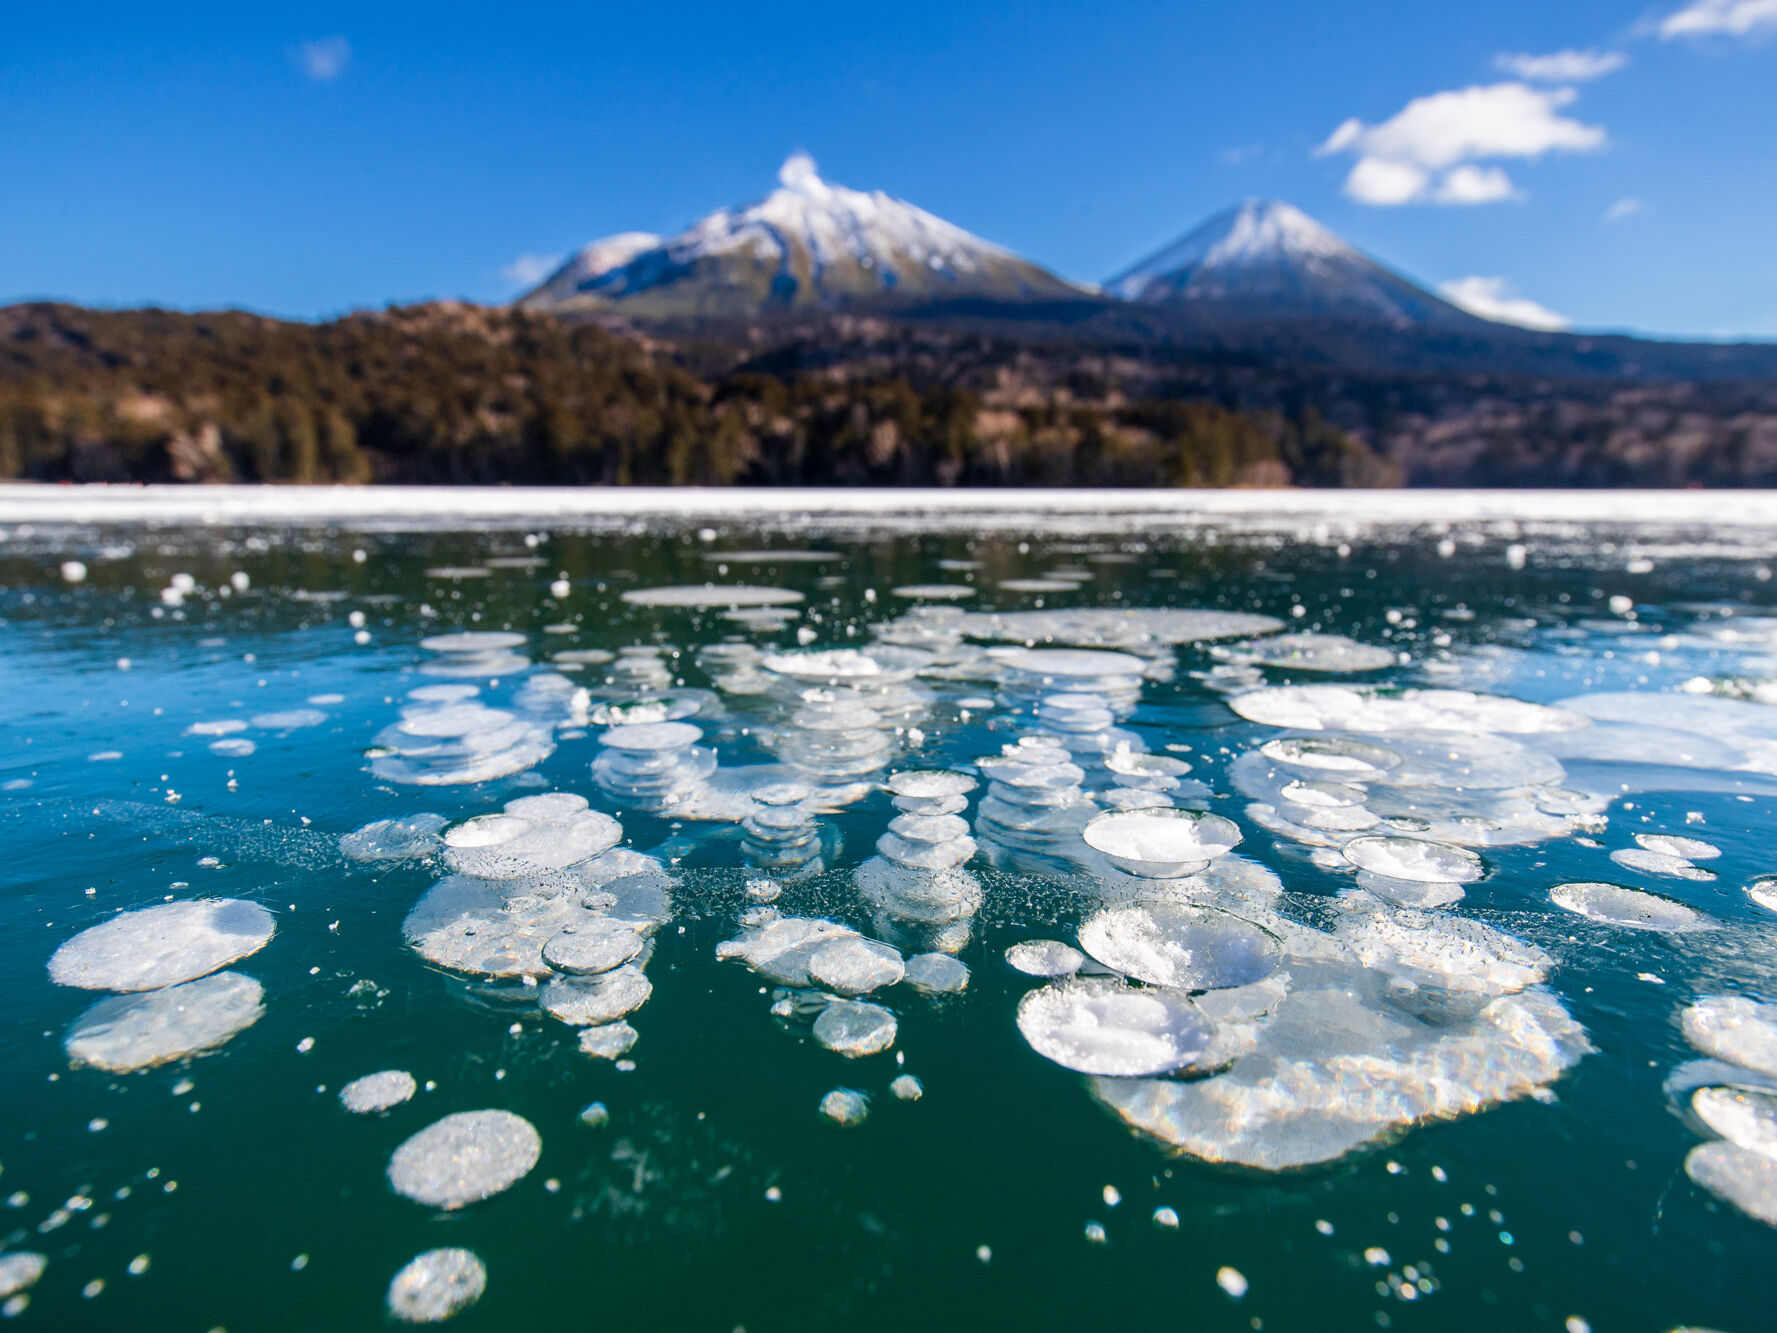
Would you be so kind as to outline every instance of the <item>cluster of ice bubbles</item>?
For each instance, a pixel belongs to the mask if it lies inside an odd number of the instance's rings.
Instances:
[[[877,854],[859,865],[853,878],[861,899],[873,911],[875,929],[885,937],[930,952],[954,954],[968,944],[974,917],[984,901],[983,887],[964,865],[978,850],[965,817],[969,794],[978,784],[970,775],[942,770],[917,770],[893,774],[885,784],[897,813],[876,843]]]
[[[1689,1152],[1684,1164],[1687,1175],[1700,1186],[1748,1216],[1770,1226],[1777,1226],[1777,1006],[1742,996],[1709,996],[1696,1001],[1683,1011],[1680,1022],[1686,1039],[1704,1057],[1678,1066],[1666,1080],[1666,1093],[1693,1128],[1712,1137]]]
[[[211,752],[227,758],[244,758],[257,752],[257,742],[242,733],[252,730],[279,733],[301,730],[320,725],[328,720],[328,714],[319,708],[308,707],[262,712],[247,718],[230,717],[201,720],[190,725],[185,734],[192,737],[207,738],[207,747]]]
[[[549,756],[556,746],[551,725],[506,709],[491,707],[478,700],[479,688],[466,683],[424,685],[409,692],[399,720],[378,733],[370,752],[372,773],[380,779],[404,785],[434,786],[475,784],[524,772]]]

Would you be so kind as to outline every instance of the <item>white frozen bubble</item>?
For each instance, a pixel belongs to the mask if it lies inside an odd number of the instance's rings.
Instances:
[[[1677,933],[1708,929],[1714,924],[1706,917],[1680,902],[1654,894],[1605,882],[1572,882],[1558,885],[1550,891],[1551,901],[1565,910],[1607,924],[1626,928],[1667,933]]]
[[[401,1322],[417,1324],[443,1322],[476,1302],[485,1290],[487,1278],[485,1266],[473,1252],[459,1248],[439,1248],[420,1254],[399,1270],[391,1282],[387,1294],[387,1305],[390,1315]]]
[[[1777,875],[1763,875],[1755,878],[1746,885],[1745,892],[1752,902],[1769,911],[1777,912]]]
[[[384,1070],[352,1080],[340,1090],[339,1099],[345,1109],[355,1114],[369,1114],[384,1111],[410,1100],[417,1093],[417,1082],[411,1073],[401,1070]]]
[[[1022,643],[1048,643],[1093,647],[1152,649],[1161,646],[1269,633],[1283,628],[1283,622],[1265,615],[1204,609],[1145,608],[1132,607],[1113,609],[1092,608],[1033,611],[960,613],[951,624],[955,632],[968,638]]]
[[[842,1000],[831,1003],[815,1018],[812,1035],[823,1046],[851,1059],[880,1053],[893,1045],[897,1031],[896,1017],[887,1009],[874,1004]]]
[[[223,737],[248,729],[250,724],[245,719],[233,718],[200,721],[187,727],[185,734],[191,736],[200,736]]]
[[[586,808],[586,799],[569,793],[551,793],[509,801],[503,813],[478,816],[447,829],[443,835],[446,863],[457,872],[487,879],[512,880],[578,865],[611,849],[622,839],[622,826],[609,815]]]
[[[1078,591],[1078,584],[1072,580],[1029,578],[1013,578],[999,581],[996,586],[1002,591],[1029,594],[1046,594]]]
[[[276,928],[272,915],[261,905],[240,899],[199,899],[125,912],[64,942],[47,964],[52,980],[61,985],[119,991],[146,991],[193,980],[256,953],[270,941]]]
[[[637,1030],[627,1022],[619,1021],[582,1028],[578,1038],[579,1049],[584,1053],[595,1058],[615,1060],[627,1054],[634,1046],[639,1038]]]
[[[1641,847],[1649,851],[1691,861],[1713,859],[1721,855],[1720,849],[1712,844],[1702,840],[1676,835],[1636,833],[1633,838]]]
[[[447,822],[442,815],[424,812],[412,816],[374,821],[340,838],[340,848],[343,855],[355,861],[373,861],[415,859],[434,855],[442,846],[440,833]]]
[[[622,594],[623,601],[633,606],[696,609],[762,607],[792,605],[806,600],[801,592],[781,588],[745,585],[720,586],[709,584],[672,586],[627,591]]]
[[[1400,754],[1388,748],[1344,737],[1277,737],[1264,743],[1258,752],[1279,763],[1311,771],[1341,773],[1356,779],[1372,778],[1396,767],[1402,762]]]
[[[969,599],[977,595],[977,589],[965,585],[945,584],[920,584],[899,586],[892,589],[892,594],[897,597],[910,600],[935,601],[952,601]]]
[[[1519,992],[1542,981],[1555,962],[1544,950],[1477,920],[1399,908],[1362,913],[1340,924],[1337,935],[1363,964],[1398,980],[1475,995],[1498,996]]]
[[[508,631],[461,631],[425,637],[420,642],[420,647],[430,652],[451,655],[504,652],[521,647],[526,641],[524,634]]]
[[[846,995],[862,994],[901,982],[906,971],[900,952],[887,944],[853,936],[832,941],[817,948],[808,958],[807,971],[811,981],[827,989]]]
[[[1282,961],[1279,938],[1256,923],[1219,908],[1163,901],[1108,908],[1095,914],[1080,926],[1081,947],[1101,965],[1152,985],[1196,992],[1249,985],[1272,974]]]
[[[863,1121],[868,1113],[868,1097],[862,1092],[842,1087],[831,1090],[821,1098],[818,1109],[821,1115],[843,1127],[855,1126]]]
[[[328,715],[319,709],[306,708],[257,714],[251,720],[252,726],[263,730],[283,731],[309,728],[320,725],[327,720]]]
[[[889,1090],[898,1100],[909,1101],[919,1100],[923,1095],[923,1086],[919,1079],[911,1074],[902,1073],[890,1082]]]
[[[1584,717],[1564,709],[1498,696],[1458,690],[1412,689],[1384,695],[1373,689],[1330,685],[1286,685],[1259,688],[1233,697],[1228,704],[1242,718],[1265,725],[1302,730],[1330,730],[1368,733],[1433,732],[1531,734],[1574,730],[1588,725]]]
[[[30,1251],[14,1251],[0,1254],[0,1298],[5,1298],[29,1289],[39,1280],[47,1266],[47,1258],[42,1254]]]
[[[1235,663],[1331,673],[1372,671],[1395,665],[1395,653],[1389,649],[1361,643],[1341,635],[1309,632],[1276,635],[1270,638],[1213,650],[1213,656]]]
[[[1694,1048],[1717,1059],[1763,1074],[1777,1076],[1777,1004],[1762,1003],[1743,997],[1704,997],[1691,1005],[1682,1013],[1681,1024],[1684,1035]]]
[[[504,1110],[490,1109],[449,1114],[406,1140],[393,1152],[386,1173],[395,1192],[424,1205],[452,1211],[505,1191],[535,1167],[541,1153],[541,1139],[534,1127],[524,1118]]]
[[[1172,878],[1195,873],[1207,862],[1232,850],[1243,838],[1237,825],[1222,816],[1191,810],[1164,808],[1146,810],[1109,812],[1096,817],[1086,824],[1081,835],[1087,846],[1105,856],[1113,865],[1135,875],[1156,878]]]
[[[1714,873],[1693,865],[1687,858],[1644,848],[1637,847],[1616,850],[1610,853],[1610,861],[1625,868],[1681,879],[1706,881],[1715,879]]]
[[[229,758],[244,758],[256,753],[257,747],[256,743],[249,739],[238,737],[228,737],[211,742],[207,747],[212,753]]]
[[[544,985],[539,996],[541,1007],[555,1019],[574,1026],[600,1026],[613,1023],[643,1005],[652,994],[652,984],[638,966],[625,965],[596,977],[557,977]]]
[[[1170,1072],[1190,1066],[1209,1053],[1212,1027],[1182,992],[1132,987],[1117,978],[1068,978],[1030,991],[1019,1003],[1016,1019],[1021,1032],[1035,1051],[1063,1067],[1083,1073],[1123,1077]]]
[[[646,936],[631,923],[606,917],[593,916],[569,925],[545,943],[542,956],[545,962],[558,971],[582,975],[595,975],[609,972],[635,958],[647,944]]]
[[[807,963],[816,951],[831,941],[856,936],[857,932],[830,920],[793,917],[783,917],[759,927],[746,929],[738,938],[717,945],[717,959],[742,961],[753,970],[784,985],[807,988],[811,983]]]
[[[1685,1160],[1685,1172],[1694,1182],[1748,1216],[1769,1226],[1777,1226],[1777,1160],[1728,1142],[1711,1142],[1694,1147]]]
[[[754,565],[785,563],[820,563],[842,558],[838,553],[806,549],[788,549],[780,550],[761,549],[732,551],[714,550],[703,552],[703,558],[710,562],[731,564]]]
[[[1777,1098],[1770,1094],[1728,1087],[1704,1087],[1696,1090],[1691,1101],[1692,1111],[1708,1129],[1737,1146],[1769,1158],[1777,1158]]]
[[[1393,879],[1419,882],[1464,884],[1478,880],[1486,872],[1481,857],[1466,848],[1417,838],[1388,835],[1367,835],[1354,838],[1343,845],[1343,855],[1353,866]]]
[[[91,1006],[71,1025],[64,1045],[73,1062],[119,1073],[144,1069],[207,1051],[223,1044],[263,1016],[263,990],[256,980],[238,973],[225,972],[162,989],[108,998]]]
[[[907,984],[925,994],[956,994],[966,989],[970,975],[968,967],[959,960],[944,953],[923,953],[906,958],[904,979]]]
[[[1005,952],[1006,962],[1015,970],[1029,976],[1046,978],[1070,975],[1078,971],[1085,963],[1085,956],[1078,950],[1062,941],[1046,939],[1034,939],[1012,945]]]

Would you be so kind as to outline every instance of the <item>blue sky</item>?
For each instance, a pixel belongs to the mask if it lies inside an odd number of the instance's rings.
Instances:
[[[430,297],[508,298],[518,257],[559,255],[607,232],[676,230],[710,208],[762,196],[789,150],[807,149],[831,181],[896,194],[1076,279],[1100,280],[1245,195],[1282,196],[1427,286],[1455,283],[1474,301],[1523,300],[1585,328],[1630,328],[1691,336],[1777,336],[1777,0],[1669,0],[1653,5],[1513,0],[1454,8],[1384,0],[1224,3],[705,5],[686,0],[671,7],[13,5],[0,21],[0,300],[51,297],[106,304],[231,305],[302,317]]]

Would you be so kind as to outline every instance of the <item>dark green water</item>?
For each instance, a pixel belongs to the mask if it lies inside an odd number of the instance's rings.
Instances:
[[[0,549],[0,781],[0,973],[9,981],[0,1032],[0,1251],[35,1250],[49,1262],[14,1321],[22,1329],[251,1330],[383,1328],[389,1278],[421,1250],[462,1245],[486,1263],[487,1292],[455,1326],[749,1330],[922,1327],[1271,1329],[1768,1328],[1776,1234],[1691,1183],[1682,1162],[1704,1134],[1675,1114],[1661,1084],[1693,1052],[1677,1018],[1700,995],[1777,995],[1777,918],[1747,899],[1744,883],[1777,867],[1777,764],[1755,746],[1742,765],[1679,764],[1655,745],[1628,760],[1645,777],[1589,833],[1479,848],[1487,873],[1454,909],[1541,945],[1556,961],[1546,981],[1597,1048],[1540,1094],[1404,1131],[1325,1165],[1267,1173],[1177,1157],[1108,1114],[1077,1075],[1036,1054],[1013,1023],[1018,999],[1036,983],[1003,964],[1005,947],[1032,936],[1073,939],[1090,884],[974,861],[987,896],[961,957],[973,971],[966,994],[937,1003],[899,987],[875,997],[899,1016],[897,1051],[850,1062],[771,1018],[768,982],[714,952],[735,933],[744,873],[732,825],[623,810],[590,781],[598,727],[577,727],[523,777],[430,789],[379,782],[364,755],[422,676],[420,638],[455,628],[519,630],[534,668],[478,685],[499,705],[561,650],[662,644],[686,688],[712,687],[693,650],[732,635],[769,648],[859,647],[908,606],[895,585],[971,582],[971,609],[1190,607],[1249,612],[1399,650],[1408,661],[1350,678],[1372,686],[1465,688],[1540,703],[1605,691],[1645,691],[1650,725],[1679,686],[1747,695],[1777,672],[1764,544],[1634,551],[1635,532],[1475,533],[1441,556],[1436,532],[1356,533],[1345,546],[1280,532],[1154,535],[695,531],[437,533],[13,531]],[[372,820],[431,810],[456,821],[541,789],[578,792],[623,819],[626,846],[677,855],[674,918],[659,932],[630,1071],[580,1053],[571,1030],[536,1011],[490,1002],[406,946],[401,919],[445,870],[430,862],[365,865],[340,856],[337,838]],[[96,994],[52,985],[43,965],[63,940],[124,910],[197,895],[248,897],[276,913],[277,937],[237,967],[264,984],[265,1016],[213,1053],[128,1075],[71,1067],[62,1038]],[[1311,918],[1352,882],[1253,822],[1226,766],[1277,730],[1240,719],[1198,673],[1215,665],[1206,645],[1185,643],[1123,723],[1155,753],[1181,743],[1251,856],[1283,878],[1283,909]],[[392,1193],[383,1171],[395,1146],[441,1115],[489,1106],[523,1114],[542,1135],[540,1164],[505,1194],[453,1213],[435,1213]],[[1021,734],[1009,709],[958,704],[996,686],[936,679],[917,746],[900,740],[893,768],[966,766]],[[1717,924],[1708,933],[1669,935],[1601,927],[1550,906],[1551,885],[1605,879],[1682,900]],[[848,885],[894,811],[880,790],[828,816],[845,847],[824,877],[787,887],[781,907],[870,927]],[[622,591],[711,580],[780,586],[808,596],[783,629],[756,631],[708,612],[630,607]],[[1709,882],[1641,872],[1608,861],[1637,832],[1684,834],[1720,848]],[[385,1067],[410,1070],[429,1090],[383,1116],[348,1116],[335,1096],[346,1081]],[[318,726],[248,729],[254,754],[215,755],[192,723],[309,707],[327,714]],[[722,695],[727,720],[705,728],[724,765],[767,763],[753,696]],[[821,1094],[843,1084],[872,1094],[868,1120],[843,1130],[816,1114]],[[1077,564],[1092,574],[1070,593],[1017,594],[995,584]],[[829,560],[717,566],[709,552],[766,547],[834,552]],[[544,562],[463,579],[425,573],[517,554]],[[885,1091],[903,1068],[925,1085],[918,1102]],[[178,606],[159,596],[176,572],[196,580]],[[1343,679],[1265,668],[1263,684]],[[577,1119],[594,1099],[611,1111],[603,1130]],[[1216,1284],[1223,1267],[1246,1279],[1239,1298]],[[71,558],[90,567],[79,584],[57,572]]]

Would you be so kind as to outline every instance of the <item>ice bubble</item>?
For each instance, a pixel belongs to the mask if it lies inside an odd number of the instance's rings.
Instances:
[[[221,756],[233,758],[243,758],[254,754],[257,749],[256,743],[249,739],[234,737],[221,739],[210,743],[207,748],[213,753]]]
[[[1036,642],[1107,648],[1143,648],[1263,634],[1284,628],[1282,622],[1265,615],[1204,609],[1142,608],[1113,609],[1069,609],[1048,611],[976,612],[958,614],[951,628],[967,638],[1028,644]]]
[[[896,984],[903,979],[905,970],[901,953],[888,945],[854,936],[829,942],[816,949],[807,960],[807,972],[812,982],[840,994],[855,995]]]
[[[319,725],[327,720],[327,714],[321,710],[309,708],[258,714],[251,719],[252,726],[265,730],[291,730],[308,728]]]
[[[863,1093],[849,1088],[834,1088],[821,1098],[818,1109],[821,1115],[844,1127],[854,1126],[862,1122],[868,1114],[868,1097]]]
[[[607,1107],[601,1102],[592,1102],[582,1109],[579,1115],[581,1122],[591,1128],[597,1129],[602,1128],[609,1123],[610,1115]]]
[[[818,563],[841,558],[838,553],[825,551],[792,549],[780,550],[762,550],[729,551],[713,550],[704,552],[704,559],[713,562],[736,564]]]
[[[804,601],[804,594],[789,589],[743,585],[717,586],[710,584],[660,587],[627,591],[622,594],[622,599],[632,606],[697,609],[765,607],[795,604]]]
[[[1748,1216],[1769,1226],[1777,1226],[1777,1160],[1728,1142],[1712,1142],[1695,1147],[1685,1158],[1685,1173],[1696,1183]]]
[[[820,948],[831,941],[856,936],[857,932],[830,920],[793,917],[783,917],[757,928],[748,928],[738,938],[717,945],[717,959],[742,961],[755,971],[781,984],[798,987],[809,987],[808,961]]]
[[[1212,650],[1215,656],[1229,662],[1320,672],[1365,672],[1387,667],[1395,664],[1395,653],[1389,649],[1360,643],[1345,636],[1305,632],[1278,635],[1269,639]]]
[[[1638,847],[1615,850],[1609,854],[1611,861],[1623,867],[1648,873],[1692,880],[1714,880],[1714,873],[1695,866],[1685,857]]]
[[[85,563],[77,560],[69,560],[61,563],[60,568],[60,573],[63,580],[69,583],[81,583],[88,577],[88,568]],[[0,1294],[8,1294],[1,1291]]]
[[[387,1110],[412,1098],[417,1091],[417,1083],[412,1073],[400,1070],[385,1070],[357,1078],[340,1089],[339,1099],[345,1109],[355,1114],[368,1114]]]
[[[1777,912],[1777,875],[1764,875],[1755,878],[1746,885],[1745,892],[1754,903],[1767,910]]]
[[[1708,929],[1712,923],[1704,916],[1683,904],[1668,898],[1622,886],[1603,882],[1574,882],[1558,885],[1550,891],[1551,900],[1563,909],[1609,925],[1667,933],[1674,933]]]
[[[1230,707],[1241,717],[1260,724],[1304,730],[1336,730],[1372,733],[1433,732],[1530,734],[1573,730],[1587,725],[1586,718],[1567,710],[1503,697],[1456,690],[1407,690],[1392,694],[1333,685],[1285,685],[1256,689],[1230,699]]]
[[[997,585],[1001,590],[1015,593],[1042,594],[1077,591],[1077,583],[1071,580],[1030,578],[1000,580]]]
[[[1396,979],[1461,993],[1494,996],[1516,993],[1541,981],[1555,962],[1544,950],[1476,920],[1405,910],[1366,913],[1342,924],[1337,933],[1363,964]]]
[[[1298,779],[1284,783],[1279,792],[1285,801],[1315,809],[1341,809],[1361,805],[1369,795],[1363,788],[1328,780]]]
[[[387,1304],[390,1315],[403,1323],[434,1323],[446,1320],[477,1301],[485,1290],[487,1278],[485,1266],[473,1252],[459,1248],[439,1248],[418,1255],[396,1274],[388,1289]]]
[[[1706,841],[1675,835],[1635,833],[1634,839],[1643,848],[1649,851],[1693,861],[1718,858],[1721,854],[1720,849]]]
[[[1200,871],[1205,863],[1232,850],[1243,838],[1236,824],[1222,816],[1196,811],[1166,808],[1148,810],[1108,812],[1087,822],[1081,836],[1088,846],[1104,855],[1113,865],[1132,874],[1154,878],[1174,878]]]
[[[1045,939],[1023,941],[1010,947],[1005,952],[1006,962],[1015,970],[1026,975],[1046,978],[1070,975],[1078,971],[1085,963],[1085,956],[1065,942]]]
[[[526,642],[524,634],[507,631],[465,631],[431,636],[420,640],[420,647],[431,652],[443,654],[460,654],[502,652],[518,648]]]
[[[207,736],[222,737],[248,729],[249,724],[245,719],[230,718],[224,719],[200,721],[186,728],[185,734],[191,736]]]
[[[627,1022],[620,1021],[582,1028],[578,1040],[579,1048],[583,1053],[598,1058],[614,1060],[628,1053],[639,1038],[637,1030]]]
[[[8,1297],[31,1288],[40,1278],[48,1265],[45,1255],[29,1251],[16,1251],[0,1254],[0,1298]]]
[[[874,1004],[841,1000],[828,1005],[814,1021],[812,1034],[822,1046],[850,1058],[877,1054],[891,1047],[898,1031],[895,1016],[888,1010]]]
[[[1691,1106],[1698,1119],[1710,1130],[1737,1146],[1769,1158],[1777,1158],[1777,1098],[1770,1094],[1725,1087],[1705,1087],[1697,1089],[1692,1098]]]
[[[1152,985],[1196,991],[1243,986],[1263,979],[1275,971],[1281,962],[1281,944],[1274,934],[1251,921],[1222,909],[1175,902],[1152,902],[1101,910],[1080,926],[1081,947],[1101,965]]]
[[[1186,1068],[1202,1058],[1211,1047],[1211,1026],[1184,994],[1176,991],[1137,988],[1115,978],[1071,978],[1034,989],[1018,1005],[1017,1024],[1032,1049],[1063,1067],[1084,1073],[1122,1077],[1163,1073]]]
[[[1260,747],[1260,753],[1277,762],[1306,770],[1344,773],[1359,779],[1373,777],[1398,766],[1402,758],[1397,752],[1384,747],[1342,737],[1282,737],[1268,741]]]
[[[262,988],[256,980],[238,973],[226,972],[144,993],[110,997],[91,1006],[71,1026],[64,1045],[73,1062],[119,1073],[148,1068],[220,1046],[263,1016]]]
[[[893,773],[883,785],[893,796],[918,802],[943,801],[965,796],[977,787],[977,780],[969,775],[946,770],[913,770]]]
[[[242,899],[199,899],[126,912],[78,934],[60,946],[47,964],[52,980],[60,985],[119,991],[146,991],[194,980],[258,952],[271,940],[276,928],[272,915],[262,906]]]
[[[1392,879],[1434,883],[1469,883],[1481,878],[1486,871],[1481,858],[1467,848],[1422,839],[1388,835],[1368,835],[1354,838],[1343,845],[1343,856],[1354,866]]]
[[[393,1153],[386,1172],[395,1193],[422,1204],[450,1211],[505,1191],[535,1167],[541,1153],[540,1135],[526,1119],[507,1111],[490,1109],[450,1114],[405,1140]]]
[[[1777,1076],[1777,1004],[1760,1003],[1743,997],[1706,997],[1689,1006],[1682,1014],[1681,1023],[1685,1037],[1697,1050],[1732,1064],[1763,1074]]]
[[[446,822],[443,815],[426,812],[407,817],[374,821],[340,838],[340,851],[351,860],[374,861],[422,858],[435,854],[443,844],[439,835]]]
[[[583,975],[593,975],[606,973],[635,958],[647,944],[646,936],[631,923],[595,916],[565,927],[545,943],[542,954],[544,961],[557,971]]]
[[[908,1101],[919,1100],[923,1094],[923,1086],[918,1078],[911,1074],[903,1073],[889,1083],[889,1091],[899,1100]]]
[[[899,586],[892,589],[892,594],[897,597],[912,600],[927,600],[950,601],[967,599],[976,596],[976,589],[965,585],[943,584],[921,584]]]
[[[575,1026],[598,1026],[612,1023],[643,1005],[652,994],[652,984],[638,966],[625,965],[596,977],[579,978],[557,977],[542,987],[539,1002],[545,1011],[560,1021]]]
[[[478,816],[448,829],[443,836],[446,863],[456,872],[486,879],[510,880],[577,865],[613,848],[623,836],[620,823],[607,814],[587,809],[584,798],[564,792],[522,798],[508,803],[504,813]]]
[[[967,987],[970,975],[968,967],[957,959],[942,953],[923,953],[906,958],[904,981],[918,991],[928,994],[958,994]]]

